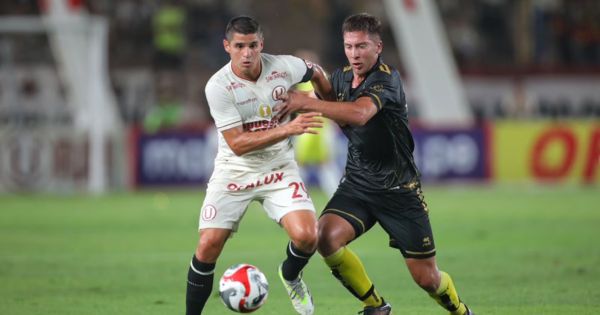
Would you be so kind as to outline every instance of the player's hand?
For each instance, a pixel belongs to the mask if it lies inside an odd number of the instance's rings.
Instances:
[[[315,130],[315,128],[322,128],[323,124],[321,117],[321,113],[313,112],[299,114],[295,119],[288,123],[283,126],[287,128],[290,135],[300,135],[306,133],[314,134],[318,134],[318,130]]]
[[[303,93],[293,91],[289,91],[281,95],[278,98],[281,102],[274,107],[273,110],[275,114],[274,118],[275,118],[281,121],[288,115],[302,110],[302,106],[310,97]]]

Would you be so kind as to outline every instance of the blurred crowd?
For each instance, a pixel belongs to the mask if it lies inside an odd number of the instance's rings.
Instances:
[[[201,127],[210,122],[203,90],[205,81],[229,59],[222,47],[223,30],[229,18],[242,12],[255,16],[265,27],[265,51],[272,53],[289,53],[298,49],[308,49],[318,54],[326,69],[332,69],[345,63],[339,28],[344,17],[353,12],[367,11],[382,18],[386,32],[384,58],[389,63],[403,69],[389,26],[382,1],[337,0],[323,1],[315,0],[257,1],[229,0],[81,0],[90,13],[107,17],[109,24],[109,61],[111,77],[122,118],[127,124],[137,124],[150,131],[171,127]],[[461,73],[524,75],[541,73],[597,75],[600,71],[600,0],[436,0],[451,47]],[[11,69],[24,69],[22,76],[33,75],[38,72],[29,69],[32,65],[53,66],[48,38],[43,34],[25,36],[0,33],[0,68],[5,75]],[[0,1],[0,16],[41,14],[37,0]],[[35,80],[25,80],[16,90],[29,96],[47,88],[36,86]],[[486,118],[505,118],[505,112],[473,106],[476,116]],[[55,98],[64,97],[64,88],[57,84]],[[2,93],[6,80],[0,80],[0,100],[6,100]],[[514,97],[525,99],[521,94]],[[538,110],[537,115],[546,115]],[[521,84],[518,78],[514,84]]]
[[[448,32],[448,36],[458,63],[466,71],[472,69],[495,70],[508,67],[508,71],[536,70],[541,71],[564,71],[593,69],[597,71],[600,67],[600,1],[588,0],[524,0],[516,1],[494,0],[437,0]]]

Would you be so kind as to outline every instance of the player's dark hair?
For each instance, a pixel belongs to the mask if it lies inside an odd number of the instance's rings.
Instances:
[[[349,32],[355,32],[359,31],[364,32],[371,36],[375,35],[379,38],[381,38],[382,29],[381,22],[375,17],[367,13],[360,13],[347,17],[344,21],[342,27],[342,34]]]
[[[247,16],[238,16],[231,19],[228,23],[226,27],[225,34],[227,40],[231,40],[233,33],[237,33],[246,35],[249,34],[257,34],[262,39],[263,35],[262,29],[259,23],[251,17]]]

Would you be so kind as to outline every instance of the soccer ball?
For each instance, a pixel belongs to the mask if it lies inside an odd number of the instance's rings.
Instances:
[[[241,313],[249,313],[254,311],[261,307],[266,301],[268,294],[268,283],[264,274],[255,266],[248,264],[238,264],[232,266],[225,271],[219,282],[219,292],[221,299],[226,306],[233,311]]]

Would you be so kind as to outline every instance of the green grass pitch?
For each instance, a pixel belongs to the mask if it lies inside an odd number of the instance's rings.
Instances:
[[[182,191],[169,190],[127,194],[115,194],[104,197],[18,195],[0,196],[0,314],[27,315],[184,314],[184,295],[188,264],[197,240],[196,231],[198,212],[203,196],[201,191]],[[600,314],[600,192],[597,187],[500,187],[452,186],[426,187],[425,196],[430,207],[440,267],[452,275],[462,298],[479,314]],[[254,314],[294,314],[275,271],[283,257],[287,237],[254,203],[245,216],[239,232],[228,243],[217,266],[216,279],[229,265],[242,262],[256,264],[267,276],[270,283],[270,294],[266,304]],[[393,306],[395,314],[445,314],[410,278],[399,252],[388,247],[385,235],[379,227],[351,245],[361,257],[378,289]],[[330,275],[317,254],[305,270],[305,277],[314,294],[317,314],[355,314],[361,307]],[[207,305],[205,314],[231,314],[214,293]],[[322,208],[327,200],[317,191],[312,192],[317,208]]]

